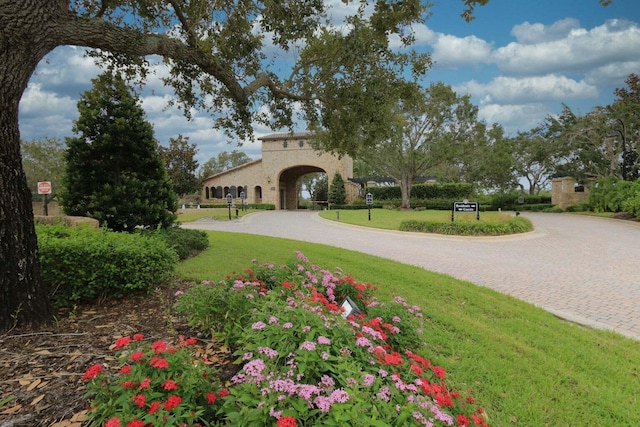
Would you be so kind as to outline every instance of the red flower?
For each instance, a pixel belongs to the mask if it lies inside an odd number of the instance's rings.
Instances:
[[[470,420],[464,415],[458,415],[456,418],[457,424],[462,427],[468,427],[469,425]]]
[[[83,374],[83,379],[88,380],[92,379],[98,375],[102,370],[102,365],[98,364],[95,364],[88,368],[84,375]]]
[[[443,406],[453,407],[454,406],[453,402],[451,398],[448,394],[444,394],[438,393],[435,395],[435,399],[438,404],[438,405]]]
[[[144,335],[139,333],[138,334],[134,334],[133,336],[133,340],[136,341],[140,341],[144,339]]]
[[[444,379],[446,374],[444,368],[437,366],[436,366],[431,367],[431,368],[435,375],[440,379]]]
[[[229,396],[229,391],[226,389],[221,390],[219,393],[218,392],[220,398],[223,398],[227,396],[228,394]]]
[[[297,423],[295,418],[290,416],[282,416],[276,423],[278,427],[296,427]]]
[[[178,406],[181,402],[182,400],[180,396],[175,395],[171,395],[167,400],[164,405],[164,409],[168,411],[173,409]]]
[[[121,349],[125,347],[131,342],[131,338],[129,337],[122,337],[117,339],[115,345],[115,349],[117,350]]]
[[[177,383],[174,381],[170,379],[168,379],[163,382],[162,387],[163,389],[168,391],[177,389],[178,387]]]
[[[167,345],[165,342],[161,341],[157,341],[153,343],[151,347],[156,352],[154,353],[159,354],[166,350],[167,346]]]
[[[150,405],[148,412],[151,416],[153,414],[160,408],[161,404],[160,402],[152,402]]]
[[[410,370],[411,369],[419,378],[422,374],[422,368],[417,365],[411,364]]]
[[[145,406],[146,402],[146,396],[142,395],[143,394],[140,394],[133,396],[133,398],[132,398],[134,402],[139,408],[143,408]]]
[[[126,381],[122,383],[122,387],[126,389],[132,389],[137,387],[137,384],[132,381]]]
[[[151,382],[151,379],[149,378],[144,378],[140,385],[140,389],[145,389],[149,387]]]
[[[131,373],[131,366],[127,365],[125,365],[120,369],[120,373],[123,374],[127,375]]]
[[[169,365],[166,359],[154,357],[150,361],[150,365],[155,368],[160,369],[168,369]]]
[[[217,398],[216,394],[212,392],[209,392],[206,394],[207,398],[207,402],[210,404],[214,404]]]
[[[144,422],[143,422],[139,420],[132,420],[126,424],[126,427],[143,427],[145,426]]]
[[[120,419],[116,417],[112,417],[112,418],[108,420],[105,424],[105,427],[120,427]]]
[[[138,351],[131,354],[130,359],[131,360],[135,362],[138,362],[144,355],[145,354],[141,351]]]

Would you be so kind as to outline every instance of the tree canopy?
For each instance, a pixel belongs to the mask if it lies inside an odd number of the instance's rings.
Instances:
[[[169,147],[159,146],[160,153],[165,163],[175,193],[180,196],[187,194],[194,193],[199,191],[199,183],[196,174],[198,163],[195,157],[198,151],[196,144],[189,144],[189,138],[179,135],[175,138],[170,138]]]

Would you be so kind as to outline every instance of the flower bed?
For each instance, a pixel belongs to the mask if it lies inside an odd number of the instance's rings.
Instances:
[[[241,368],[226,389],[191,348],[192,340],[183,340],[175,347],[157,344],[144,350],[128,348],[133,345],[145,348],[141,343],[124,337],[115,345],[124,359],[124,371],[114,375],[90,369],[85,375],[90,382],[89,391],[95,395],[92,411],[95,425],[138,427],[152,425],[186,425],[311,426],[315,425],[386,426],[396,425],[433,426],[487,426],[486,415],[475,403],[470,393],[453,390],[447,385],[445,368],[432,364],[425,353],[423,316],[419,308],[397,296],[393,302],[384,304],[375,299],[375,286],[360,283],[340,272],[331,272],[311,264],[301,253],[287,266],[261,264],[218,282],[204,282],[181,295],[176,307],[194,327],[223,339],[236,349],[237,362]],[[347,297],[356,303],[360,313],[346,316],[341,305]],[[139,360],[132,360],[133,355],[140,355]]]

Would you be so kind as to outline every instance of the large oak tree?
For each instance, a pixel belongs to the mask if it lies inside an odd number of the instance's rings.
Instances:
[[[172,86],[187,115],[194,106],[218,114],[216,125],[224,127],[243,139],[250,136],[252,125],[258,121],[277,128],[291,123],[292,101],[300,101],[308,121],[332,125],[349,125],[356,129],[384,117],[376,116],[375,87],[371,86],[376,76],[392,72],[400,76],[406,71],[403,66],[414,60],[417,72],[424,71],[428,61],[408,54],[402,57],[389,50],[390,36],[408,44],[412,41],[410,24],[424,20],[425,6],[420,0],[364,2],[345,0],[341,3],[354,5],[354,13],[334,25],[327,20],[324,0],[261,1],[243,0],[0,0],[0,329],[9,328],[15,322],[38,322],[50,318],[51,309],[41,280],[30,193],[21,163],[18,115],[19,102],[35,69],[45,56],[58,46],[70,45],[87,47],[116,67],[133,68],[143,79],[149,56],[159,55],[172,70],[165,82]],[[299,54],[285,74],[266,53],[275,51]],[[369,108],[344,109],[345,100],[364,101]],[[462,0],[468,9],[489,0]],[[343,120],[324,120],[329,113]]]

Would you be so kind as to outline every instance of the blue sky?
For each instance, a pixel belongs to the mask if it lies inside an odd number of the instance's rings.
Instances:
[[[433,0],[432,14],[424,24],[415,27],[418,48],[432,53],[435,65],[428,73],[425,83],[440,81],[450,85],[460,94],[470,94],[482,121],[501,124],[510,134],[528,130],[542,122],[547,115],[559,113],[564,102],[579,114],[587,114],[595,105],[606,105],[614,101],[614,88],[626,87],[624,81],[630,73],[640,74],[640,0],[614,0],[612,5],[603,8],[597,0],[490,0],[489,5],[476,9],[476,19],[468,24],[460,17],[463,7],[462,0]],[[91,81],[100,72],[91,59],[83,57],[84,50],[76,47],[62,47],[51,52],[39,66],[31,80],[20,105],[20,130],[22,140],[49,137],[62,138],[72,135],[71,127],[78,114],[76,104],[81,93],[91,88]],[[165,146],[172,137],[182,134],[198,145],[198,159],[201,164],[225,150],[241,149],[254,159],[260,156],[260,145],[256,142],[245,143],[241,148],[229,144],[221,133],[211,128],[212,122],[204,113],[196,113],[189,123],[178,110],[166,107],[172,92],[153,76],[142,93],[142,104],[148,119],[154,126],[156,138]],[[343,6],[339,0],[328,0],[339,15]],[[256,137],[268,134],[273,130],[256,127]],[[155,68],[159,75],[167,75],[166,70],[159,66]]]

